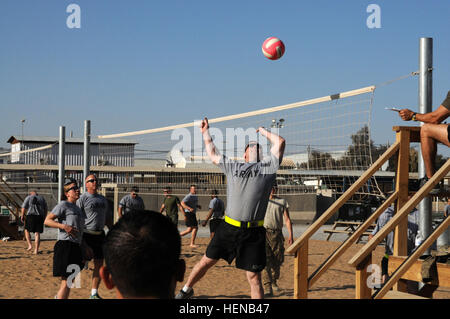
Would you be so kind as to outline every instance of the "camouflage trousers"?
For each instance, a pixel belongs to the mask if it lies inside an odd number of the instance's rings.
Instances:
[[[272,283],[276,283],[280,276],[280,268],[284,260],[284,238],[281,230],[266,229],[266,266],[262,274],[262,281],[265,286]]]

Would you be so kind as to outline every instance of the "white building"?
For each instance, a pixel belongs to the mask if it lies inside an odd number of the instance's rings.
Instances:
[[[15,152],[34,149],[46,146],[51,146],[50,148],[34,151],[22,153],[12,154],[10,160],[10,164],[39,165],[58,165],[59,149],[59,138],[53,137],[23,136],[24,137],[12,136],[6,141],[11,144],[11,152]],[[134,166],[134,156],[136,142],[128,140],[118,139],[105,139],[91,138],[90,143],[90,166],[99,166],[130,167]],[[65,139],[65,166],[83,166],[83,162],[84,142],[83,138],[74,138],[70,137]],[[77,179],[82,179],[80,173],[72,173],[71,176]],[[50,179],[55,180],[54,175]],[[106,175],[101,177],[106,179]]]

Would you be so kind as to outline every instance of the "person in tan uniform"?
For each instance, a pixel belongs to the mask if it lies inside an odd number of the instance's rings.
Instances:
[[[277,196],[278,189],[276,185],[272,187],[264,221],[264,226],[266,229],[266,266],[263,272],[262,276],[265,296],[273,296],[273,291],[279,292],[277,281],[280,276],[280,270],[281,266],[284,261],[284,244],[285,240],[282,231],[284,221],[289,234],[288,243],[290,246],[293,242],[293,236],[292,223],[289,214],[289,206],[286,200]]]

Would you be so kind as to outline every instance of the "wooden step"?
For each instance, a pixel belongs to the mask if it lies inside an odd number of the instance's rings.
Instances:
[[[442,287],[450,287],[450,264],[436,263],[438,277],[437,282],[433,282],[433,284],[436,284]],[[402,277],[404,279],[421,282],[422,278],[421,273],[423,260],[418,259],[413,265]],[[390,274],[402,264],[407,257],[401,256],[389,256],[389,266],[388,266]]]
[[[424,297],[398,291],[394,290],[389,290],[391,291],[387,292],[383,299],[430,299]]]

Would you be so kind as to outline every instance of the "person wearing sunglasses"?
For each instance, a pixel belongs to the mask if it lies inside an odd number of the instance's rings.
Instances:
[[[46,216],[44,223],[46,226],[58,229],[58,239],[54,247],[53,266],[53,277],[61,277],[61,282],[59,290],[55,298],[58,299],[68,299],[72,285],[68,280],[69,277],[73,277],[83,269],[84,263],[82,253],[82,242],[84,226],[86,216],[83,212],[76,204],[80,194],[79,188],[75,180],[67,180],[64,185],[64,192],[63,197],[60,203],[54,207],[52,211]]]
[[[93,173],[85,178],[86,191],[80,197],[77,202],[77,206],[86,214],[84,237],[86,244],[93,250],[94,268],[92,279],[92,286],[90,299],[101,299],[98,293],[98,290],[101,280],[99,273],[99,269],[103,264],[103,246],[105,239],[105,234],[104,229],[108,212],[108,203],[105,197],[98,193],[98,179]]]
[[[276,179],[276,173],[282,160],[285,147],[285,139],[273,132],[260,127],[256,130],[271,143],[269,155],[263,159],[262,146],[256,142],[248,143],[244,151],[244,162],[233,160],[224,155],[220,155],[210,135],[208,119],[204,118],[200,127],[207,154],[210,160],[222,170],[226,177],[227,183],[227,207],[224,222],[220,223],[202,258],[194,267],[186,283],[177,295],[176,299],[184,299],[191,298],[194,292],[192,287],[196,284],[219,259],[225,259],[230,265],[235,258],[237,268],[246,271],[246,275],[250,288],[251,298],[260,299],[264,297],[264,292],[261,280],[261,271],[266,267],[266,256],[264,219],[272,186]]]

